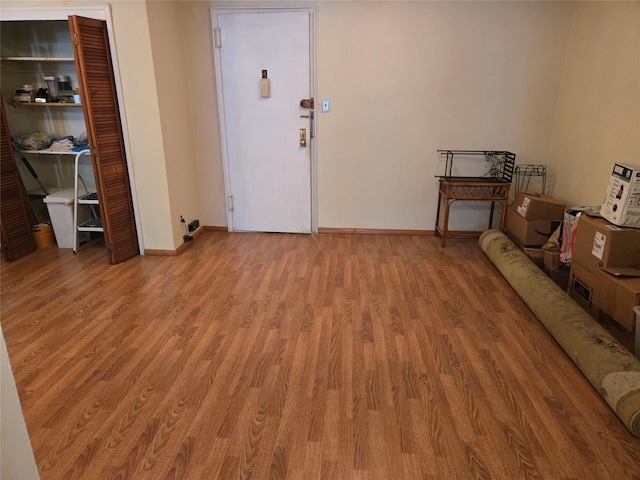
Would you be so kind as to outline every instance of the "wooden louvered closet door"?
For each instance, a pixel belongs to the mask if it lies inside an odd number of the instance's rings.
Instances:
[[[139,250],[133,206],[117,96],[109,46],[108,32],[104,21],[75,16],[70,16],[69,21],[79,86],[96,182],[106,246],[109,252],[109,263],[118,263],[138,254]]]
[[[26,196],[23,191],[10,139],[10,135],[5,117],[4,104],[0,97],[0,220],[3,258],[8,261],[15,260],[34,251],[35,246],[31,231],[32,217]]]

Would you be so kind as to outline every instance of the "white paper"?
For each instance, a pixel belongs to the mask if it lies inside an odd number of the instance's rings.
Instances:
[[[606,240],[606,235],[599,232],[596,232],[594,239],[592,250],[592,254],[599,259],[602,260],[604,252]]]

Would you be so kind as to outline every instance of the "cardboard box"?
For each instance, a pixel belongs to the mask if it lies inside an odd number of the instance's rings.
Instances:
[[[519,215],[515,208],[512,206],[507,209],[505,229],[524,246],[540,246],[545,244],[554,230],[551,220],[528,220]]]
[[[545,272],[558,272],[564,265],[560,260],[560,252],[556,251],[544,250],[544,268]]]
[[[634,310],[634,306],[640,305],[640,277],[630,277],[615,276],[599,269],[595,274],[593,278],[593,289],[592,302],[620,325],[629,331],[634,329],[636,317]]]
[[[640,164],[615,163],[608,185],[605,200],[601,208],[600,215],[612,223],[619,226],[627,226],[636,228],[640,228]]]
[[[518,191],[516,194],[514,202],[512,205],[519,214],[524,218],[528,220],[547,220],[562,221],[564,216],[564,212],[566,205],[558,200],[548,195]]]
[[[599,319],[600,310],[592,301],[594,292],[593,288],[594,282],[594,273],[577,262],[573,261],[570,268],[568,290],[569,296],[589,314],[593,319]]]
[[[566,291],[568,287],[569,277],[569,268],[570,267],[566,266],[560,270],[556,272],[545,272],[549,277],[558,287],[564,291]]]
[[[570,267],[560,261],[560,251],[551,251],[545,250],[543,253],[543,270],[546,275],[558,285],[564,291],[568,290]]]
[[[602,218],[589,216],[583,213],[579,219],[573,249],[572,261],[576,261],[595,273],[600,267],[627,267],[640,265],[640,229],[635,229],[616,226]]]

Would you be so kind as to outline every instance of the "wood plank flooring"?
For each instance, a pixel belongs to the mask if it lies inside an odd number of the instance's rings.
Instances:
[[[632,436],[482,253],[474,240],[451,240],[443,250],[438,238],[419,236],[354,235],[295,235],[205,232],[179,257],[139,257],[111,267],[102,248],[85,248],[76,255],[52,246],[1,267],[2,324],[41,479],[547,479],[640,479],[640,439]]]

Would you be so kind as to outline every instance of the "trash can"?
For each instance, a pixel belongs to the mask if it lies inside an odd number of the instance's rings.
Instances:
[[[55,244],[54,232],[51,225],[43,223],[32,226],[32,236],[35,244],[38,249],[47,247]]]
[[[74,248],[73,240],[74,226],[73,219],[74,197],[74,188],[61,189],[52,190],[50,194],[45,197],[43,201],[47,207],[56,239],[59,248]],[[89,205],[78,205],[78,223],[80,224],[90,218]],[[79,241],[87,240],[89,235],[86,231],[79,233]]]

